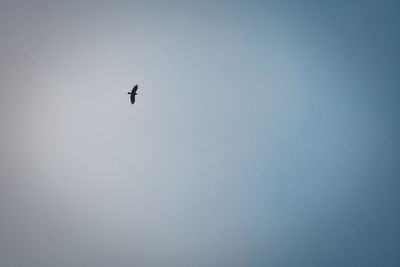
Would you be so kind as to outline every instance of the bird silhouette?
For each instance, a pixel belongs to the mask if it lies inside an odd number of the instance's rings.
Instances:
[[[132,91],[127,93],[131,95],[130,97],[131,103],[132,104],[136,103],[135,102],[135,95],[137,95],[136,91],[138,90],[138,85],[136,84],[132,89]]]

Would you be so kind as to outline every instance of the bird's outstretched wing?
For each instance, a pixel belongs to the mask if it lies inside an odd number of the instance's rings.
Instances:
[[[132,104],[136,103],[135,102],[135,95],[133,92],[130,97],[131,103]]]
[[[132,89],[132,94],[136,94],[136,92],[138,89],[138,85],[136,84]]]

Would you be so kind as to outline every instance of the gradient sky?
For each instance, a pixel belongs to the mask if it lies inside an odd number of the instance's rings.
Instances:
[[[400,164],[399,160],[400,16],[400,1],[13,1],[1,0],[0,6],[0,266],[298,266],[400,266]],[[140,85],[135,105],[131,106],[127,93],[136,82]]]

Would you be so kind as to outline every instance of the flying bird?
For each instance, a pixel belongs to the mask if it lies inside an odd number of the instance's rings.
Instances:
[[[132,91],[127,93],[131,95],[130,97],[131,103],[132,104],[136,103],[135,102],[135,95],[137,95],[137,93],[136,93],[138,89],[138,85],[136,84],[132,89]]]

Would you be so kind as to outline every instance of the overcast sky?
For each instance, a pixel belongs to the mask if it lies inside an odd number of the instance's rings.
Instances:
[[[400,165],[399,161],[400,1],[13,1],[1,0],[0,9],[0,266],[189,266],[400,266]],[[138,82],[139,88],[135,105],[131,105],[127,93]]]

